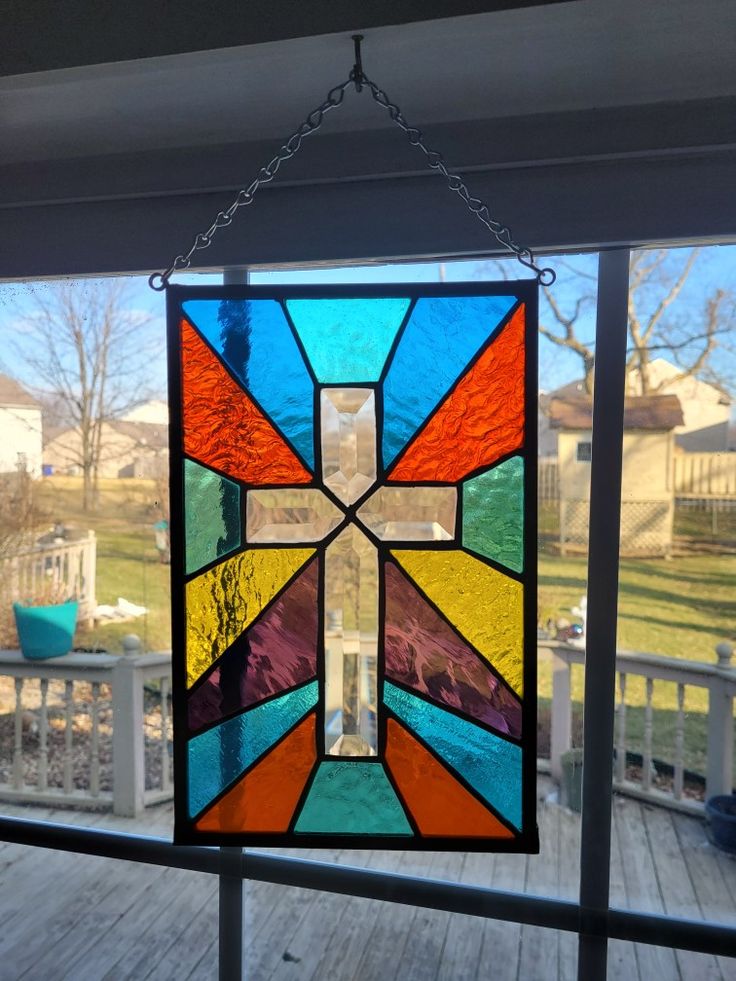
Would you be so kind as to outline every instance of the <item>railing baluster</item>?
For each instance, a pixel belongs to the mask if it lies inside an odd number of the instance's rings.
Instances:
[[[160,680],[161,714],[161,766],[162,770],[161,783],[161,787],[165,790],[169,789],[171,783],[169,769],[168,732],[168,713],[169,679],[163,676]]]
[[[39,731],[39,756],[37,786],[38,793],[46,792],[48,783],[48,707],[47,702],[49,682],[47,678],[40,678],[41,707]]]
[[[619,691],[620,695],[619,704],[618,733],[616,771],[616,780],[620,783],[624,781],[626,776],[626,686],[627,677],[624,672],[620,672],[619,677]]]
[[[73,684],[72,680],[65,681],[65,741],[63,786],[65,794],[71,794],[73,786],[73,723],[74,717]]]
[[[22,695],[24,684],[24,678],[15,678],[15,717],[13,765],[13,788],[20,791],[24,785],[23,750],[22,746],[23,726],[23,716]]]
[[[93,798],[99,796],[100,772],[99,747],[99,706],[100,686],[100,682],[93,682],[91,687],[92,691],[91,718],[90,772],[90,793]]]
[[[652,709],[653,681],[651,677],[646,677],[646,696],[644,730],[644,742],[643,763],[642,782],[643,788],[647,791],[651,789],[652,745],[653,714]]]
[[[684,729],[685,719],[684,710],[685,688],[684,683],[677,683],[677,711],[675,735],[674,791],[674,796],[677,801],[682,798],[684,779]]]

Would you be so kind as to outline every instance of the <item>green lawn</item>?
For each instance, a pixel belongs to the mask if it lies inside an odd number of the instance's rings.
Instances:
[[[87,515],[80,510],[80,479],[57,477],[43,480],[40,491],[41,503],[53,521],[58,518],[83,530],[94,529],[98,538],[97,602],[115,604],[119,595],[150,610],[147,616],[131,622],[109,625],[77,633],[77,644],[119,651],[123,634],[137,632],[150,651],[170,648],[169,599],[169,567],[159,563],[154,541],[156,487],[152,480],[107,480],[101,482],[99,509]],[[736,556],[711,553],[666,559],[625,559],[621,561],[618,647],[714,663],[716,643],[736,637]],[[539,555],[539,621],[566,616],[572,620],[570,608],[578,604],[586,589],[587,565],[586,557],[560,557],[543,550]],[[703,772],[707,702],[705,691],[693,688],[687,691],[686,712],[687,767]],[[655,682],[655,695],[654,754],[664,759],[672,759],[676,703],[675,685]],[[627,689],[629,749],[641,749],[643,728],[644,681],[631,678]],[[540,659],[540,715],[547,715],[552,682],[549,659]],[[582,712],[583,668],[573,668],[573,698],[578,728]],[[540,515],[541,535],[553,533],[554,516],[543,511]],[[692,530],[701,518],[687,526]]]
[[[87,514],[81,510],[81,478],[54,477],[44,479],[40,486],[40,504],[53,520],[59,519],[82,530],[94,529],[97,539],[97,567],[96,590],[98,603],[115,605],[120,596],[150,611],[144,617],[123,623],[100,624],[90,631],[79,629],[75,640],[78,646],[100,646],[114,652],[122,650],[122,637],[129,633],[139,634],[146,650],[170,649],[169,566],[160,564],[154,541],[153,525],[158,517],[155,510],[156,486],[154,480],[112,479],[100,481],[99,507]]]
[[[736,555],[705,554],[667,559],[623,559],[620,568],[618,648],[667,655],[671,657],[716,663],[715,644],[736,639]],[[540,616],[571,616],[570,607],[578,603],[585,590],[588,560],[584,557],[563,557],[539,554],[539,600]],[[706,759],[707,693],[702,688],[686,688],[685,763],[687,768],[703,773]],[[654,718],[653,731],[654,757],[669,761],[673,759],[677,701],[675,683],[655,682],[653,693]],[[627,680],[627,749],[640,753],[643,747],[645,679],[632,677]],[[582,714],[584,680],[582,666],[572,668],[572,689],[576,731],[579,739]],[[551,693],[551,665],[548,657],[539,662],[541,714],[548,715]]]

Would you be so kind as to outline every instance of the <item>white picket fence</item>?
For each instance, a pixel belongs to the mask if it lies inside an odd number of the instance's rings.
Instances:
[[[18,550],[14,555],[0,558],[0,597],[4,603],[31,600],[42,595],[52,587],[55,593],[64,598],[75,598],[79,603],[79,621],[92,628],[94,612],[97,606],[95,590],[96,562],[96,540],[94,531],[90,530],[86,537],[74,541],[34,546]]]

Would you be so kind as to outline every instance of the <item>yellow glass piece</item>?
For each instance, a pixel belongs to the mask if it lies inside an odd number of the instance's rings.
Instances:
[[[250,624],[303,564],[314,554],[314,548],[304,549],[253,549],[228,559],[186,584],[187,662],[187,687],[191,686],[225,651]]]
[[[432,601],[503,677],[512,689],[521,696],[523,690],[523,585],[461,551],[393,550],[392,554]]]

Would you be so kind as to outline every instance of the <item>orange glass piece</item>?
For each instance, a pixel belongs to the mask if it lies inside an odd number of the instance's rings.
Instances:
[[[255,485],[308,483],[312,478],[275,428],[235,382],[195,330],[186,320],[181,319],[184,449],[188,455],[233,477]]]
[[[286,832],[306,782],[316,762],[315,714],[311,713],[294,730],[195,823],[196,830],[211,832],[242,832],[279,833]]]
[[[525,308],[522,304],[496,339],[458,383],[398,461],[388,476],[389,480],[401,481],[456,482],[479,468],[487,466],[523,445],[524,435],[524,374],[525,358],[524,342]]]
[[[399,723],[390,718],[387,722],[387,739],[386,760],[398,788],[422,835],[429,837],[478,837],[513,838],[514,834],[473,796],[416,740]]]

